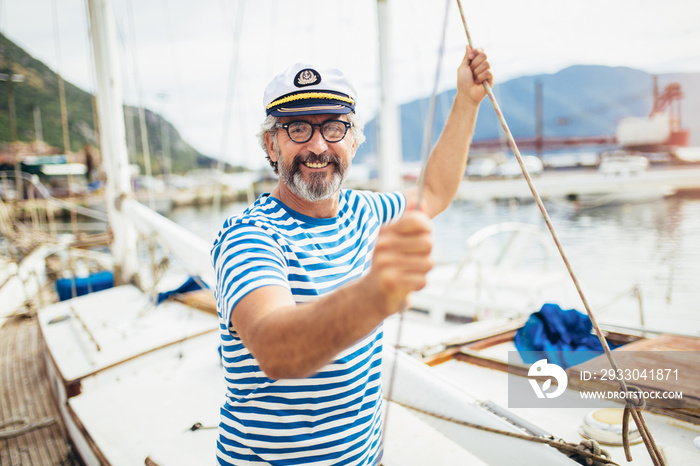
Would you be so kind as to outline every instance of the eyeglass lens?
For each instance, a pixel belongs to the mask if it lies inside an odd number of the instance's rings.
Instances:
[[[294,142],[306,142],[312,138],[314,126],[320,126],[322,135],[327,142],[338,142],[343,139],[347,131],[347,127],[344,122],[336,120],[330,120],[318,125],[313,125],[310,123],[303,121],[298,121],[290,123],[287,128],[288,135]]]

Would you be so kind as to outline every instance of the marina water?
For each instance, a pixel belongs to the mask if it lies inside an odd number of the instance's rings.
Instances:
[[[682,330],[695,334],[700,333],[700,217],[700,196],[679,194],[649,202],[600,206],[578,210],[571,202],[544,202],[557,235],[585,294],[589,289],[603,292],[606,298],[612,298],[635,286],[640,288],[644,300],[663,300],[679,311],[677,319],[687,323]],[[466,251],[466,240],[483,227],[504,222],[519,222],[537,225],[549,236],[542,215],[534,202],[519,202],[493,201],[478,203],[457,201],[434,220],[434,259],[437,264],[461,261]],[[168,214],[169,218],[211,242],[224,218],[241,212],[248,205],[235,203],[224,206],[216,215],[210,206],[176,208]],[[645,313],[654,314],[654,306],[645,305]],[[563,269],[564,265],[559,257],[555,257]]]

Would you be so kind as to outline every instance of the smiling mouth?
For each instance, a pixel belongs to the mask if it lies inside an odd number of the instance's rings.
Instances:
[[[329,162],[306,162],[303,164],[309,168],[316,169],[324,168],[329,165]]]

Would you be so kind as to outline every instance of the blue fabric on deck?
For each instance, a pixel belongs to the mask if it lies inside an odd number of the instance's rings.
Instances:
[[[61,278],[56,281],[56,288],[60,301],[71,299],[73,296],[73,282],[75,282],[75,296],[81,296],[93,292],[99,291],[113,287],[114,285],[113,275],[111,271],[103,271],[91,274],[87,277],[65,278]]]
[[[200,278],[189,277],[181,286],[176,289],[164,292],[159,293],[158,295],[156,304],[159,304],[167,299],[173,295],[185,293],[190,291],[194,291],[204,288],[209,288]]]
[[[532,314],[526,323],[516,334],[514,340],[515,345],[525,363],[531,364],[541,359],[547,358],[548,362],[556,364],[563,368],[571,367],[603,353],[603,348],[597,336],[591,333],[592,324],[588,316],[574,309],[568,310],[563,310],[556,304],[546,303],[539,311]]]

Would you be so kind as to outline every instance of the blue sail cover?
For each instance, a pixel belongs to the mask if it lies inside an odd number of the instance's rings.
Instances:
[[[603,353],[603,348],[597,336],[591,333],[592,324],[588,316],[574,309],[562,310],[559,305],[547,303],[538,312],[534,312],[523,327],[519,329],[514,338],[516,348],[525,363],[531,364],[541,359],[545,359],[564,368],[570,367],[583,362]]]
[[[67,300],[77,296],[82,296],[86,294],[111,288],[115,285],[112,271],[101,271],[93,273],[86,277],[61,278],[56,281],[55,285],[60,301]]]

